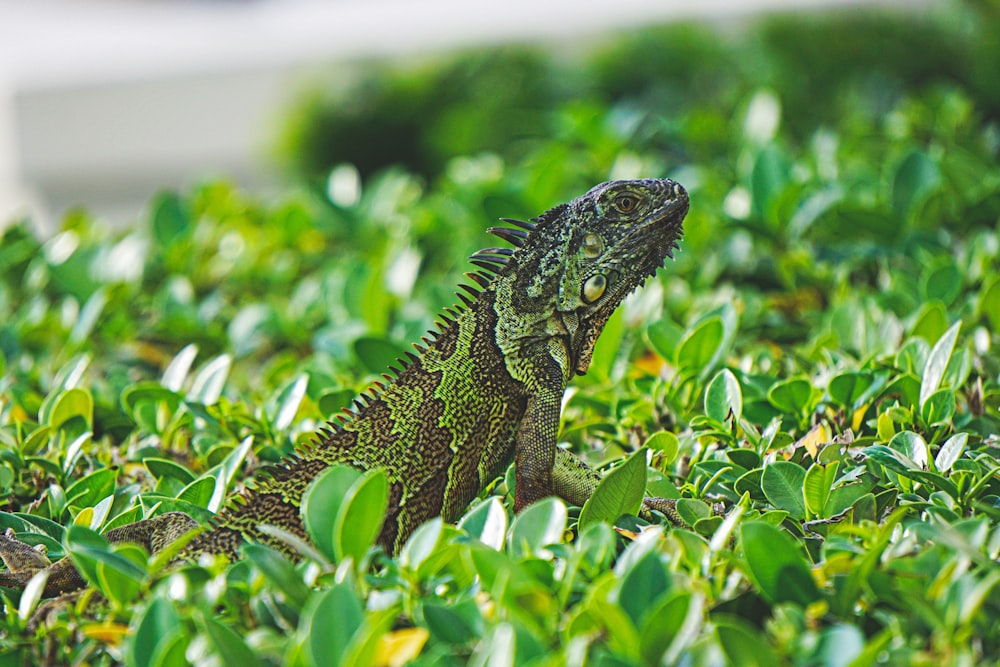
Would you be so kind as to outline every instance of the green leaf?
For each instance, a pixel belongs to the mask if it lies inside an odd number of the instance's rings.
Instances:
[[[830,499],[832,490],[839,468],[839,462],[834,462],[825,466],[813,464],[806,472],[803,484],[803,488],[806,508],[812,515],[825,518],[827,515],[824,511]]]
[[[297,413],[302,400],[305,395],[309,379],[308,374],[303,373],[282,388],[274,400],[274,406],[271,416],[272,426],[278,431],[284,431],[290,426]]]
[[[909,338],[899,350],[896,356],[895,365],[908,374],[917,375],[921,374],[930,355],[930,346],[924,337],[914,333],[914,337]],[[938,334],[931,339],[936,340],[946,330],[946,320],[942,320],[942,325]]]
[[[778,198],[787,186],[790,175],[790,166],[786,157],[775,147],[769,144],[761,149],[754,162],[751,177],[751,188],[753,209],[757,218],[763,220],[769,220],[776,204]]]
[[[678,591],[662,598],[648,610],[640,632],[640,651],[648,664],[674,664],[675,661],[662,659],[676,642],[678,649],[695,638],[703,625],[701,617],[704,612],[690,591]]]
[[[761,458],[757,451],[750,449],[729,449],[726,453],[727,458],[736,465],[743,469],[750,470],[760,467],[761,463]]]
[[[923,304],[919,310],[909,334],[924,342],[938,340],[948,328],[948,317],[946,307],[941,303],[937,301]],[[908,367],[907,370],[917,372],[921,367]]]
[[[299,635],[305,639],[306,654],[310,661],[310,665],[325,665],[336,667],[342,664],[351,640],[361,627],[364,619],[363,608],[355,592],[345,583],[336,584],[326,591],[311,596],[299,623]],[[229,664],[241,664],[235,662]]]
[[[920,392],[920,407],[922,408],[931,394],[937,391],[940,387],[949,363],[961,325],[960,319],[948,329],[934,345],[923,371]]]
[[[76,388],[83,378],[84,373],[91,363],[92,359],[90,354],[85,353],[76,356],[62,366],[53,381],[52,385],[55,392]]]
[[[722,649],[727,659],[727,664],[736,667],[770,667],[781,662],[772,648],[765,640],[763,634],[757,629],[738,617],[732,616],[713,616],[715,631]]]
[[[962,275],[959,269],[950,257],[944,257],[926,268],[921,276],[920,286],[923,302],[940,302],[949,307],[962,291]]]
[[[546,546],[562,542],[567,520],[567,509],[562,500],[554,497],[548,497],[532,504],[518,514],[512,523],[508,540],[511,553],[519,559],[541,552]]]
[[[502,548],[507,534],[508,520],[507,513],[498,497],[490,497],[475,505],[464,515],[458,523],[459,528],[463,529],[471,536],[491,547],[498,550]]]
[[[213,405],[218,402],[232,365],[232,356],[228,354],[221,354],[205,364],[192,381],[191,388],[186,397],[188,401],[205,405]]]
[[[929,395],[922,405],[921,416],[925,424],[933,426],[945,425],[950,423],[955,414],[956,408],[956,398],[953,389],[941,389]]]
[[[674,433],[667,431],[659,431],[650,435],[643,444],[642,446],[659,454],[665,464],[669,464],[676,460],[680,447],[679,441],[677,437]]]
[[[167,642],[171,633],[180,625],[181,620],[174,603],[165,597],[157,596],[152,599],[135,628],[135,632],[129,644],[129,656],[131,665],[135,667],[154,667],[153,657]]]
[[[352,389],[335,389],[325,391],[321,393],[318,403],[319,410],[322,415],[329,415],[334,414],[346,406],[350,405],[357,393]]]
[[[176,192],[161,192],[154,197],[153,206],[152,229],[153,237],[159,246],[167,248],[187,238],[192,230],[191,216],[186,204]]]
[[[50,574],[50,571],[47,567],[36,572],[29,580],[22,591],[18,606],[18,617],[22,622],[26,622],[31,618],[42,598],[46,584]]]
[[[623,310],[619,308],[615,310],[605,325],[594,347],[591,364],[588,372],[599,378],[609,378],[615,361],[622,353],[622,340],[624,336],[625,324]]]
[[[341,465],[329,467],[318,475],[309,485],[303,495],[300,510],[305,526],[314,545],[332,562],[337,561],[337,552],[334,543],[339,512],[352,485],[362,477],[362,473],[349,466]]]
[[[711,517],[711,510],[708,504],[700,499],[688,498],[678,498],[676,504],[675,509],[682,520],[689,526],[693,526],[699,521]]]
[[[130,592],[134,595],[146,575],[144,564],[139,562],[134,551],[121,552],[113,551],[104,537],[85,527],[73,525],[66,531],[65,540],[67,554],[82,576],[112,600],[118,595],[128,596]],[[128,545],[125,549],[134,550],[134,545]],[[134,586],[130,591],[129,579]],[[130,597],[117,602],[127,602]]]
[[[146,573],[147,554],[143,548],[129,543],[113,545],[113,554],[119,558],[112,559],[99,559],[96,566],[96,573],[100,589],[104,595],[116,605],[122,607],[135,599],[140,592]],[[129,567],[128,562],[138,567]]]
[[[9,493],[11,487],[15,480],[16,474],[10,466],[6,464],[0,464],[0,492]]]
[[[746,521],[740,525],[739,531],[744,563],[757,590],[772,603],[792,602],[805,606],[821,599],[821,595],[797,544],[785,533],[765,522],[759,521]]]
[[[585,529],[589,524],[600,522],[612,523],[625,514],[637,514],[645,492],[648,449],[640,448],[626,459],[622,464],[609,471],[600,481],[592,496],[585,503],[580,514],[579,524],[581,529]]]
[[[874,480],[870,478],[872,476],[867,476],[862,481],[838,486],[831,491],[829,499],[825,506],[823,516],[828,517],[834,516],[842,512],[848,508],[856,504],[859,499],[866,495],[871,496],[870,491],[874,485]]]
[[[914,467],[921,468],[927,466],[928,456],[928,447],[926,441],[917,433],[910,431],[903,431],[896,434],[888,444],[889,448],[903,454],[913,463]]]
[[[969,434],[962,432],[954,435],[943,444],[938,451],[934,461],[936,470],[940,472],[945,472],[951,470],[955,463],[961,456],[964,451],[968,441]]]
[[[937,188],[940,182],[940,175],[936,164],[923,150],[913,149],[904,158],[897,169],[894,177],[892,191],[892,210],[898,216],[907,218],[920,203],[932,192]]]
[[[617,600],[619,605],[628,614],[636,628],[640,628],[646,612],[652,607],[659,597],[669,591],[670,581],[666,569],[656,550],[649,550],[620,575]]]
[[[785,461],[776,461],[765,467],[761,479],[761,487],[764,494],[775,508],[787,511],[794,519],[804,519],[806,515],[806,508],[803,490],[805,482],[806,472],[800,465]]]
[[[239,634],[232,629],[222,624],[205,614],[198,614],[199,624],[208,638],[212,647],[224,665],[238,665],[242,667],[264,667],[262,663]]]
[[[144,381],[131,385],[122,391],[121,398],[122,406],[127,413],[135,419],[138,406],[144,403],[164,403],[171,412],[176,410],[181,401],[181,396],[175,392],[156,382]]]
[[[381,531],[388,505],[389,484],[386,472],[378,467],[364,473],[352,483],[344,495],[337,513],[333,528],[333,543],[337,563],[349,557],[358,563],[374,544]]]
[[[675,360],[677,348],[685,334],[684,330],[669,318],[666,316],[649,325],[646,330],[646,335],[650,345],[664,360]]]
[[[453,604],[446,604],[434,598],[427,598],[421,602],[421,612],[427,628],[436,639],[447,644],[461,645],[482,637],[485,628],[484,620],[475,601],[471,599],[465,599]]]
[[[286,598],[290,600],[300,610],[309,597],[310,589],[305,583],[292,562],[283,555],[272,548],[259,544],[248,543],[242,546],[242,552]]]
[[[991,328],[995,332],[1000,331],[1000,277],[996,277],[989,286],[982,290],[977,311],[981,317],[985,317],[989,323]]]
[[[888,469],[898,473],[907,474],[914,470],[920,470],[916,463],[906,455],[901,452],[882,445],[874,445],[861,450],[865,455]]]
[[[181,500],[199,507],[208,508],[213,496],[217,481],[214,476],[206,476],[198,479],[186,486],[176,497]]]
[[[768,392],[767,397],[770,403],[781,411],[798,416],[802,416],[811,409],[814,392],[810,381],[803,378],[792,378],[776,383]]]
[[[72,388],[60,392],[51,403],[46,414],[39,414],[39,422],[57,429],[74,417],[82,417],[88,428],[92,428],[94,403],[90,392],[81,388]]]
[[[184,382],[196,356],[199,348],[194,344],[189,344],[182,348],[177,354],[169,363],[163,374],[161,382],[164,388],[172,392],[180,392]]]
[[[401,565],[414,571],[418,571],[427,563],[432,561],[439,550],[445,538],[444,524],[439,516],[419,526],[408,539],[404,545],[399,556],[399,561]]]
[[[722,319],[716,316],[706,319],[687,332],[677,347],[674,362],[679,369],[697,374],[702,374],[710,370],[709,365],[714,359],[724,340],[724,325]]]
[[[42,445],[48,441],[53,431],[52,427],[45,424],[41,424],[29,433],[23,440],[20,448],[22,453],[28,455],[36,453]]]
[[[734,374],[728,369],[723,369],[714,376],[706,390],[704,404],[704,408],[707,416],[723,424],[731,418],[737,424],[742,416],[742,393],[740,385]]]
[[[766,501],[767,497],[765,496],[761,487],[761,483],[763,472],[763,468],[759,467],[751,470],[738,478],[734,485],[734,490],[741,495],[745,493],[749,494],[751,498],[756,501]]]
[[[143,464],[152,475],[157,479],[168,477],[179,481],[186,485],[191,483],[196,479],[193,473],[185,467],[173,461],[154,457],[150,457],[143,459]]]
[[[827,665],[842,665],[855,667],[855,662],[865,649],[865,635],[855,626],[841,623],[824,630],[821,635],[814,654],[814,659],[818,660],[818,664]]]
[[[248,435],[234,448],[224,458],[211,472],[216,475],[216,484],[213,490],[212,496],[206,508],[213,512],[219,512],[227,500],[229,489],[234,479],[242,468],[243,464],[253,447],[253,435]]]
[[[73,327],[70,332],[68,338],[72,342],[78,344],[85,341],[92,333],[108,301],[107,291],[103,288],[99,288],[93,292],[84,304]]]
[[[97,471],[80,479],[70,486],[66,491],[67,504],[80,508],[91,507],[114,492],[118,474],[117,468],[106,468]]]
[[[364,366],[365,370],[371,373],[384,373],[391,365],[399,368],[405,365],[398,360],[405,356],[399,346],[387,339],[369,336],[358,338],[354,343],[353,347],[354,353]]]
[[[191,639],[186,629],[182,626],[174,626],[162,636],[155,652],[151,657],[150,667],[186,667],[190,664],[186,656]]]
[[[832,400],[848,408],[854,408],[859,406],[859,401],[864,397],[874,381],[869,374],[857,372],[844,372],[832,378],[828,386],[828,392]]]

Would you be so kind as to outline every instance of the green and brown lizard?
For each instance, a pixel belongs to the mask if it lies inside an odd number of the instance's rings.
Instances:
[[[348,412],[320,432],[312,445],[285,460],[272,475],[260,477],[184,548],[184,556],[218,552],[234,559],[244,541],[264,543],[295,556],[287,544],[259,529],[266,523],[308,540],[298,506],[309,483],[332,464],[347,464],[361,470],[384,469],[389,481],[389,503],[379,542],[387,551],[396,552],[419,524],[437,516],[454,522],[471,500],[515,462],[515,511],[552,494],[581,506],[595,489],[600,477],[573,455],[557,447],[562,395],[573,375],[587,373],[599,333],[623,299],[656,271],[677,247],[689,202],[685,188],[668,178],[604,182],[578,198],[550,210],[529,222],[504,218],[509,225],[488,230],[515,247],[481,249],[470,258],[481,270],[467,275],[475,285],[463,285],[462,305],[445,310],[439,329],[418,345],[403,369],[359,398]],[[0,572],[0,586],[21,588],[40,568],[50,570],[44,594],[51,597],[86,585],[67,558],[50,565],[45,556],[6,534],[0,537],[0,556],[9,569]],[[170,512],[106,532],[109,542],[136,542],[155,553],[199,525],[186,514]],[[647,506],[672,511],[672,504],[647,498]]]

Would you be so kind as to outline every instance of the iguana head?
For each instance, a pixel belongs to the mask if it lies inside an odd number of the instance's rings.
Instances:
[[[670,179],[643,179],[604,182],[577,199],[549,210],[531,223],[508,219],[504,220],[522,229],[496,228],[489,230],[518,246],[514,251],[491,248],[474,255],[473,260],[497,273],[491,286],[497,293],[498,315],[502,321],[498,326],[498,338],[514,341],[541,338],[564,338],[571,370],[579,374],[586,372],[598,334],[623,299],[656,271],[671,254],[682,234],[682,223],[689,206],[687,191]]]

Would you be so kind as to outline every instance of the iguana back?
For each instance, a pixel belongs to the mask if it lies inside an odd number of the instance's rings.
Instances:
[[[345,463],[362,470],[381,468],[387,472],[390,484],[389,507],[379,542],[389,551],[396,551],[418,524],[439,515],[452,522],[487,483],[502,474],[513,458],[515,432],[526,408],[525,387],[508,374],[494,337],[496,318],[492,308],[494,294],[487,290],[468,306],[447,319],[433,340],[392,379],[362,396],[340,422],[333,422],[319,434],[317,442],[288,460],[269,478],[260,479],[219,518],[216,528],[197,538],[191,549],[230,552],[244,539],[269,543],[282,550],[288,546],[260,533],[256,526],[265,521],[306,538],[299,514],[299,502],[308,484],[330,464]]]

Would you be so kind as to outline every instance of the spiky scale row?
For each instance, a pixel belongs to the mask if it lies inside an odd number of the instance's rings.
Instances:
[[[523,229],[527,231],[532,231],[536,229],[536,225],[535,223],[512,218],[503,217],[499,219],[504,223],[512,224]]]
[[[517,247],[523,247],[524,244],[528,237],[528,232],[520,230],[503,227],[492,227],[487,229],[487,232],[497,236]]]

